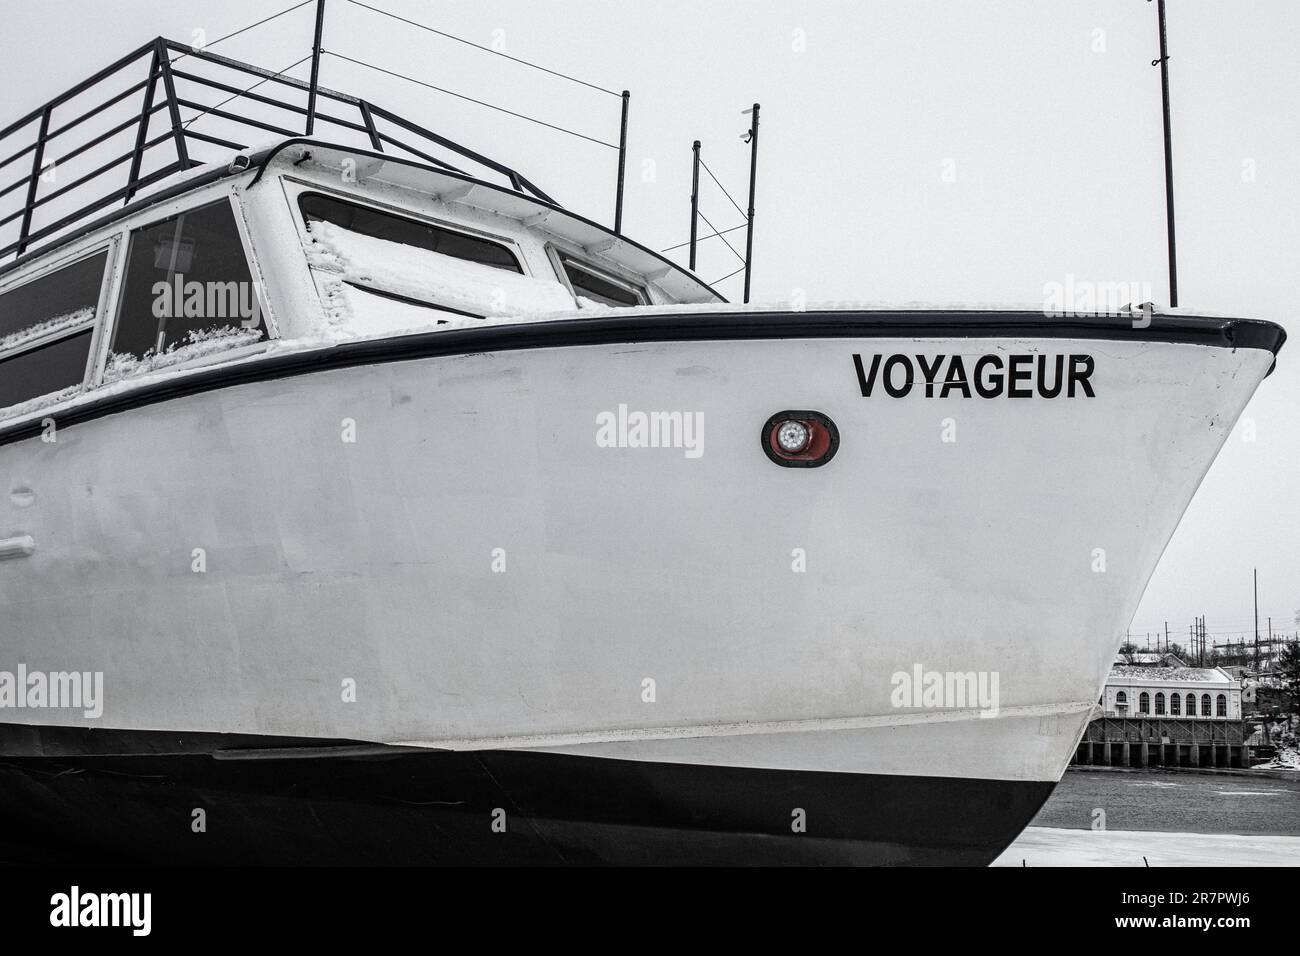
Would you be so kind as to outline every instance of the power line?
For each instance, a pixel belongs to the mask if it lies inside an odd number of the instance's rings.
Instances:
[[[722,240],[738,259],[744,264],[745,260],[716,227],[708,219],[703,212],[697,210],[699,215]]]
[[[245,94],[248,93],[274,78],[281,76],[294,68],[311,59],[311,53],[271,76],[266,77],[244,90],[199,113],[184,123],[183,128],[188,129],[194,122]]]
[[[302,0],[304,1],[224,36],[205,44],[203,50],[232,38],[309,4],[315,0]],[[184,53],[170,61],[175,63],[191,54]]]
[[[734,199],[709,168],[701,157],[700,162],[701,165],[726,196],[741,215],[748,218],[748,214],[738,205]]]
[[[357,65],[363,66],[396,78],[400,78],[424,87],[531,122],[538,125],[576,137],[618,151],[618,146],[572,130],[562,127],[483,101],[398,73],[330,51],[322,50],[324,53]]]
[[[722,231],[697,239],[697,242],[699,242],[741,229],[745,228],[747,224],[743,223]],[[689,239],[688,241],[660,250],[661,253],[666,253],[690,245]]]
[[[437,35],[513,61],[549,74],[616,97],[621,97],[620,93],[534,63],[511,56],[503,52],[478,44],[455,35],[450,34],[355,0],[347,0],[352,4]]]

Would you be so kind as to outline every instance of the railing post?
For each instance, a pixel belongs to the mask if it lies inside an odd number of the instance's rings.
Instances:
[[[313,134],[316,102],[318,87],[320,57],[322,50],[322,40],[324,20],[325,0],[317,0],[315,28],[308,99],[305,135],[309,136]]]
[[[364,100],[359,100],[359,106],[360,112],[372,146],[377,152],[384,152],[382,142],[379,136],[372,117],[369,103]]]
[[[191,167],[185,140],[185,133],[180,114],[166,41],[160,37],[156,42],[155,55],[158,60],[164,84],[164,89],[168,102],[170,117],[177,154],[178,162],[183,170]]]
[[[747,222],[746,250],[744,272],[744,303],[748,303],[750,299],[752,261],[753,231],[755,212],[756,165],[759,133],[759,116],[760,104],[754,103],[752,109],[752,123],[750,131],[751,161]]]
[[[623,205],[624,197],[626,155],[630,92],[625,89],[621,95],[622,100],[621,117],[621,126],[618,155],[618,167],[614,232],[620,235],[622,231]]]
[[[689,267],[692,272],[696,269],[697,235],[700,155],[701,144],[700,140],[695,140],[692,149],[693,154],[692,183],[689,258]]]
[[[146,87],[145,96],[137,132],[124,203],[129,206],[135,192],[135,184],[139,176],[152,108],[159,68],[159,55],[156,47],[150,62],[150,72]]]
[[[32,171],[29,179],[24,210],[17,247],[17,255],[21,256],[26,248],[36,196],[42,168],[44,152],[52,108],[48,106],[42,111],[37,141],[33,159]]]

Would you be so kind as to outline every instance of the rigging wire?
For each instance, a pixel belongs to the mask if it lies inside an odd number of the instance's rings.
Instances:
[[[618,146],[573,130],[558,126],[527,115],[425,82],[404,74],[394,72],[375,65],[327,50],[321,50],[326,54],[376,71],[396,78],[400,78],[424,87],[531,122],[535,124],[579,138],[618,151]]]
[[[742,267],[710,283],[710,285],[716,285],[744,271],[744,265]]]
[[[202,117],[253,90],[275,78],[283,75],[294,68],[311,59],[313,54],[309,54],[271,76],[265,77],[246,89],[199,113],[184,123],[182,128],[187,129],[195,122]]]
[[[478,44],[455,35],[450,34],[355,0],[347,0],[352,4],[418,28],[495,55],[503,57],[512,61],[573,82],[609,95],[622,98],[620,93],[534,63],[511,56],[503,52]]]
[[[696,239],[697,243],[702,242],[708,239],[738,230],[746,227],[747,223],[743,223],[724,230]],[[689,240],[659,251],[663,253],[671,252],[691,244]]]
[[[742,264],[746,261],[731,244],[721,233],[708,219],[701,210],[698,214],[706,223],[722,240]]]
[[[315,0],[304,0],[297,4],[247,26],[205,44],[203,49],[209,48],[241,34],[278,18],[313,2]],[[190,55],[186,52],[169,61],[173,64]]]
[[[722,191],[741,215],[748,218],[748,214],[739,205],[730,194],[709,168],[701,157],[700,162],[701,166],[705,169],[708,174]]]

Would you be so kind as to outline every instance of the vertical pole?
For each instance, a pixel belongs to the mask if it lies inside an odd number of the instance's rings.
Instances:
[[[21,256],[26,247],[42,168],[44,153],[51,115],[51,107],[47,106],[42,113],[33,160],[32,169],[28,182],[25,205],[21,222],[18,242],[16,251]]]
[[[1168,263],[1171,307],[1178,307],[1175,229],[1169,86],[1166,20],[1166,0],[1157,0],[1159,28],[1160,58],[1152,64],[1159,64],[1161,71],[1166,198],[1167,220]]]
[[[1257,567],[1254,571],[1254,613],[1255,635],[1255,649],[1254,658],[1255,667],[1257,674],[1259,669],[1259,637],[1258,614],[1258,575]]]
[[[621,95],[622,102],[619,146],[614,231],[617,235],[622,233],[623,206],[624,200],[626,155],[630,92],[624,89]]]
[[[691,197],[691,210],[689,256],[689,267],[691,271],[695,271],[696,267],[699,184],[700,153],[701,143],[697,139],[693,144],[692,190]]]
[[[759,133],[759,103],[754,103],[752,109],[752,123],[750,131],[751,161],[747,223],[746,251],[744,273],[744,292],[743,301],[747,304],[750,300],[752,261],[753,231],[755,212],[756,165]]]
[[[324,20],[325,0],[317,0],[315,27],[308,98],[305,135],[313,135],[316,103],[318,87],[320,58],[322,50],[322,40]]]

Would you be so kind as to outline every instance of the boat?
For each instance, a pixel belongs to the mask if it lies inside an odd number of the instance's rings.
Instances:
[[[1055,788],[1076,748],[1149,578],[1197,487],[1284,342],[1271,322],[1150,307],[1075,315],[976,307],[852,308],[729,303],[700,277],[626,235],[561,206],[519,172],[364,100],[158,38],[23,119],[40,131],[18,154],[17,207],[1,223],[0,345],[0,860],[50,862],[312,864],[988,864],[1012,842]],[[144,117],[120,129],[135,145],[84,185],[127,174],[57,213],[81,177],[43,180],[59,112],[148,61],[148,70],[116,100]],[[257,96],[303,120],[291,96],[320,97],[315,132],[248,120],[249,143],[184,122],[201,66],[270,80]]]

